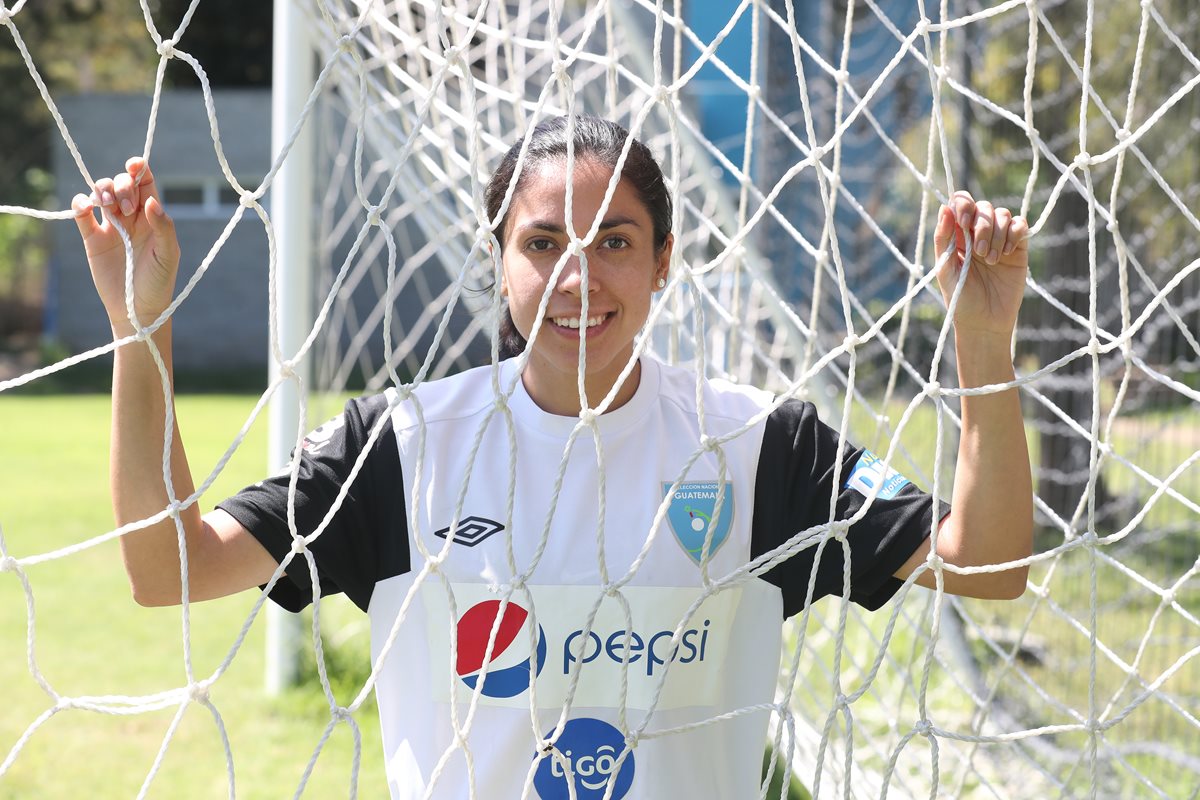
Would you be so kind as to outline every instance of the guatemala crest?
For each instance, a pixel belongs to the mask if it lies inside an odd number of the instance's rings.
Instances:
[[[667,517],[671,530],[684,550],[696,563],[700,563],[706,537],[712,525],[720,483],[714,481],[682,482],[670,497]],[[720,516],[713,530],[709,547],[709,557],[715,554],[728,537],[734,513],[733,487],[731,482],[726,482]],[[662,485],[664,496],[669,494],[673,483],[665,481]]]

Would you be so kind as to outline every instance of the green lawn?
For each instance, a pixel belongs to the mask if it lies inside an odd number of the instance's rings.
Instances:
[[[63,696],[142,695],[186,685],[180,610],[139,608],[130,598],[116,542],[109,542],[73,556],[28,568],[36,604],[36,662],[52,687]],[[112,526],[107,490],[108,400],[107,396],[37,397],[0,396],[0,424],[5,432],[0,471],[0,520],[10,555],[24,557],[87,540]],[[152,765],[176,710],[170,709],[131,716],[113,716],[71,709],[55,715],[32,736],[0,783],[0,798],[133,798]],[[291,797],[329,718],[319,691],[307,688],[275,700],[263,695],[264,619],[258,618],[227,672],[210,693],[230,737],[239,798]],[[54,704],[31,677],[25,656],[26,630],[23,593],[14,574],[0,574],[0,761],[36,717]],[[217,726],[206,708],[195,703],[188,708],[148,796],[160,798],[210,798],[226,796],[226,768]],[[253,397],[181,397],[178,405],[193,471],[198,477],[210,471],[254,405]],[[192,659],[197,677],[206,677],[224,660],[256,598],[252,592],[242,596],[194,605],[191,618]],[[344,725],[333,734],[316,766],[306,797],[347,797],[354,740]],[[258,424],[202,503],[204,508],[261,476],[265,469],[265,424]],[[363,733],[360,797],[386,796],[375,708],[370,704],[356,715]],[[349,614],[336,602],[324,606],[332,631]],[[366,650],[361,637],[346,647]]]

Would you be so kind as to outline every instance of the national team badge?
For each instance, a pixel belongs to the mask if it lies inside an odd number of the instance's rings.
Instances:
[[[713,528],[708,556],[715,554],[728,537],[734,513],[733,485],[726,481],[720,518],[714,523],[713,518],[720,484],[715,481],[682,482],[671,496],[667,516],[671,529],[680,545],[696,563],[700,563],[706,537]],[[662,485],[664,497],[670,492],[672,484],[665,481]]]

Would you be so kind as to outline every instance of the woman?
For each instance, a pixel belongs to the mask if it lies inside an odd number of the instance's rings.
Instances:
[[[776,407],[764,391],[705,380],[702,431],[695,376],[644,356],[629,364],[656,291],[666,286],[672,245],[670,195],[646,147],[634,141],[609,199],[604,202],[628,135],[613,122],[583,117],[549,120],[536,127],[507,210],[503,205],[520,147],[510,150],[487,187],[486,202],[500,251],[508,346],[529,351],[528,359],[502,362],[498,397],[490,367],[358,401],[307,438],[297,466],[295,525],[315,563],[317,591],[342,591],[369,615],[388,777],[393,797],[568,797],[571,782],[578,798],[758,797],[758,767],[778,661],[781,620],[823,595],[838,594],[877,609],[930,557],[930,530],[938,524],[936,557],[953,568],[1008,562],[1030,555],[1031,475],[1016,390],[965,399],[952,512],[819,422],[812,405],[790,400]],[[968,230],[980,247],[957,305],[953,324],[962,387],[1012,381],[1009,345],[1028,267],[1024,220],[960,192],[940,212],[934,240],[939,253],[956,241],[956,254],[938,279],[947,297],[957,281]],[[312,600],[315,579],[288,522],[288,473],[249,487],[202,517],[195,505],[180,511],[188,547],[190,599],[209,599],[263,584],[286,562],[271,598],[295,610]],[[112,492],[119,525],[149,517],[168,505],[161,477],[162,390],[150,348],[136,343],[117,350],[113,394]],[[133,236],[135,310],[143,326],[158,317],[170,302],[180,253],[147,164],[132,158],[126,173],[97,183],[95,197]],[[178,603],[181,595],[175,528],[169,520],[120,540],[134,596],[145,605]],[[117,338],[132,334],[124,302],[124,251],[112,223],[97,224],[90,199],[78,195],[73,203],[95,280]],[[1015,597],[1024,590],[1024,567],[989,573],[942,572],[945,591],[981,597]],[[177,428],[171,462],[177,498],[194,491]],[[774,566],[745,581],[722,584],[721,578],[764,555]],[[795,553],[798,533],[827,531],[833,513],[835,538]],[[170,321],[152,339],[170,368]],[[570,229],[584,235],[597,231],[582,249],[572,249]],[[915,582],[934,587],[934,570],[921,570]],[[573,131],[574,165],[568,170],[568,136]],[[572,441],[581,417],[589,426]],[[711,578],[721,591],[700,591]]]

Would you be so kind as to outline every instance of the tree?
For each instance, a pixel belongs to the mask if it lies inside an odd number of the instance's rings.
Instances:
[[[1121,329],[1116,249],[1101,217],[1096,218],[1096,275],[1091,275],[1088,228],[1089,212],[1087,196],[1068,183],[1056,201],[1032,257],[1032,272],[1066,310],[1087,320],[1093,278],[1098,291],[1097,323],[1109,330]],[[1038,49],[1033,77],[1034,127],[1058,158],[1068,165],[1077,155],[1081,82],[1053,38],[1057,36],[1078,66],[1084,63],[1086,4],[1070,2],[1039,4]],[[1130,154],[1125,160],[1115,211],[1122,240],[1159,286],[1183,263],[1195,231],[1172,206],[1146,168]],[[1014,200],[1024,193],[1032,157],[1026,130],[981,107],[972,104],[967,119],[972,191],[1006,192]],[[1142,9],[1138,3],[1096,2],[1090,81],[1094,91],[1121,125],[1125,118]],[[1022,118],[1029,17],[1023,8],[975,30],[973,88]],[[1063,519],[1071,519],[1089,480],[1090,441],[1067,427],[1048,406],[1037,404],[1034,419],[1040,438],[1039,496]],[[1088,330],[1045,301],[1030,295],[1023,311],[1022,354],[1045,366],[1088,343]],[[1135,129],[1195,71],[1152,22],[1130,129]],[[1174,153],[1169,142],[1194,138],[1195,102],[1169,112],[1138,145],[1156,161],[1152,166],[1174,188],[1195,186],[1197,158],[1192,147]],[[1092,359],[1077,358],[1037,385],[1048,400],[1087,431],[1091,425],[1093,384]],[[1185,342],[1174,326],[1163,328],[1161,341],[1150,335],[1138,340],[1139,355],[1159,363],[1177,358]],[[1087,149],[1095,155],[1117,144],[1116,133],[1093,98],[1088,109]],[[1095,492],[1098,528],[1109,529],[1120,504],[1097,475]],[[1040,213],[1061,173],[1042,159],[1030,213]],[[1109,205],[1116,161],[1093,167],[1093,191],[1098,203]],[[1101,370],[1106,386],[1119,382],[1125,367],[1119,352],[1101,358]],[[1130,295],[1135,316],[1152,294],[1130,265]],[[1184,17],[1183,1],[1155,3],[1167,19]],[[1181,22],[1174,28],[1195,41],[1196,33]],[[977,10],[978,3],[966,2],[955,13]]]

